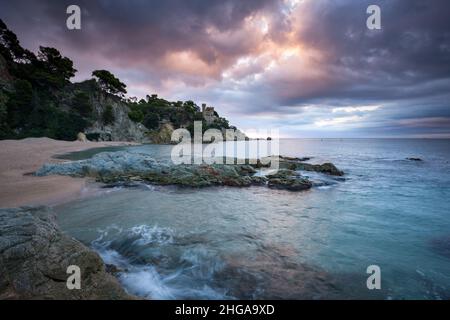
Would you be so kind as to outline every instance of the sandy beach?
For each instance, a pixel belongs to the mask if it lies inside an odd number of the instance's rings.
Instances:
[[[79,198],[86,183],[86,179],[60,176],[37,177],[27,174],[35,171],[41,167],[44,163],[55,162],[60,162],[64,160],[52,159],[55,155],[95,148],[113,146],[133,145],[135,143],[123,142],[82,142],[76,141],[72,142],[55,140],[47,138],[28,138],[21,140],[6,140],[0,141],[0,207],[4,208],[28,205],[52,205]]]

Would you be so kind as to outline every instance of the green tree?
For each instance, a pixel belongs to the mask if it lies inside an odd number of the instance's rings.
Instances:
[[[14,91],[10,94],[7,102],[8,118],[9,123],[12,128],[24,126],[27,118],[33,109],[33,89],[31,84],[29,81],[20,79],[15,82],[14,87]]]
[[[93,107],[90,101],[89,96],[87,93],[83,92],[79,92],[77,93],[76,93],[72,101],[72,105],[73,107],[81,116],[86,117],[92,117]]]
[[[65,140],[70,141],[76,140],[77,134],[84,131],[84,130],[88,125],[87,121],[80,116],[76,114],[71,114],[64,112],[59,111],[55,114],[57,115],[56,120],[57,120],[53,129],[53,134],[55,139]]]
[[[70,59],[66,57],[62,57],[61,53],[57,49],[48,47],[42,47],[41,45],[38,55],[38,61],[36,64],[40,69],[39,76],[43,77],[51,84],[57,86],[62,86],[68,82],[75,74],[77,70],[73,68],[73,63]]]
[[[115,119],[115,118],[112,106],[110,105],[108,105],[105,109],[102,116],[103,121],[105,125],[108,125],[114,123]]]
[[[125,94],[127,93],[126,89],[126,85],[123,83],[111,73],[109,71],[105,70],[97,70],[93,71],[92,76],[96,78],[98,82],[101,89],[109,93],[114,94]]]
[[[28,50],[21,47],[20,43],[15,33],[8,29],[5,23],[0,19],[0,52],[7,60],[19,62],[29,62],[35,59],[34,54]]]
[[[157,129],[159,126],[160,117],[159,116],[157,113],[149,112],[145,117],[143,121],[144,126],[148,128],[149,129]]]
[[[183,104],[183,108],[188,112],[194,114],[200,111],[200,109],[193,101],[189,100],[190,101],[185,101]]]
[[[129,111],[128,115],[131,120],[135,122],[142,122],[144,118],[144,115],[142,111],[137,109],[136,109]]]

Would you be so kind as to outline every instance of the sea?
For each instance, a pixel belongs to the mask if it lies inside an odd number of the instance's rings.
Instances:
[[[279,143],[279,154],[292,157],[310,157],[309,163],[331,162],[346,173],[343,177],[332,177],[313,172],[299,172],[314,181],[314,187],[308,191],[296,192],[270,189],[264,186],[240,188],[229,187],[185,188],[144,184],[129,188],[120,187],[102,188],[96,184],[88,185],[84,191],[87,196],[75,201],[56,206],[58,221],[64,231],[98,252],[105,262],[116,266],[118,279],[129,293],[148,299],[430,299],[450,299],[450,140],[416,139],[282,139]],[[109,148],[108,152],[123,151],[146,153],[161,161],[171,161],[172,145],[149,145]],[[62,156],[72,160],[86,159],[106,150],[95,149]]]

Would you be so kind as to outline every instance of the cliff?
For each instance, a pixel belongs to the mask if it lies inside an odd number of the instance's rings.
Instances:
[[[172,131],[178,128],[186,128],[193,133],[193,121],[203,121],[203,130],[211,128],[222,130],[234,128],[211,107],[206,108],[208,112],[203,111],[192,101],[170,101],[160,98],[155,94],[140,100],[136,98],[125,98],[127,86],[107,70],[96,70],[92,72],[92,79],[79,83],[73,83],[69,80],[74,77],[77,71],[69,58],[63,56],[56,48],[40,47],[37,54],[22,48],[15,34],[0,19],[0,139],[18,139],[30,137],[48,137],[53,139],[73,141],[79,136],[84,141],[84,135],[78,133],[84,133],[88,140],[97,141],[123,141],[165,143],[170,143]]]
[[[144,142],[151,142],[147,136],[148,130],[143,124],[132,121],[129,116],[130,109],[126,102],[119,97],[103,91],[99,88],[96,82],[92,80],[88,80],[80,83],[71,84],[67,86],[61,96],[65,110],[69,113],[74,106],[73,102],[77,95],[81,93],[87,97],[88,104],[92,107],[89,116],[89,125],[83,131],[89,140],[94,141],[121,141]],[[105,121],[104,115],[109,109],[111,112],[111,121]]]

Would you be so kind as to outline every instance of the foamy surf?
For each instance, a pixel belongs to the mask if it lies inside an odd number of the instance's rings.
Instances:
[[[173,244],[175,232],[171,229],[157,226],[140,225],[124,230],[114,225],[106,229],[98,230],[100,236],[91,243],[92,248],[98,252],[106,264],[114,265],[119,269],[118,278],[128,292],[135,295],[149,299],[233,299],[226,295],[226,290],[210,288],[206,283],[211,280],[217,270],[221,269],[223,263],[219,261],[217,256],[203,249],[189,249],[171,257],[161,253],[160,249],[165,246]],[[175,260],[180,263],[180,267],[176,267],[170,272],[158,270],[158,261],[155,265],[150,261],[156,261],[161,258],[163,264],[169,260]],[[196,286],[197,281],[202,279],[205,283]]]

